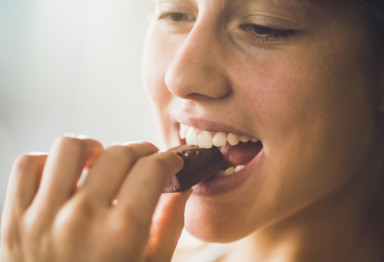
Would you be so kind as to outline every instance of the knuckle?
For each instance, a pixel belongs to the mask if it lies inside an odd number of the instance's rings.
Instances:
[[[44,221],[39,213],[32,210],[28,210],[22,218],[22,222],[20,227],[21,233],[26,239],[30,239],[35,241],[39,239],[41,239],[42,236],[44,231],[44,227],[42,221]]]
[[[149,239],[149,226],[145,226],[141,219],[136,215],[132,213],[124,213],[124,215],[118,212],[119,213],[112,213],[107,219],[104,224],[106,230],[105,239],[111,239],[114,244],[114,248],[118,250],[125,250],[131,252],[137,252],[136,248],[141,249],[145,244],[147,239]],[[133,244],[127,246],[127,241]],[[124,241],[116,241],[116,239],[122,240]],[[130,241],[134,238],[134,242]],[[131,261],[137,261],[136,259]]]
[[[96,141],[96,140],[85,137],[79,136],[81,137],[69,136],[62,136],[55,141],[53,145],[53,149],[59,151],[61,151],[69,155],[73,155],[73,156],[77,157],[89,154],[91,152],[102,152],[103,148],[103,147],[100,142]]]
[[[168,163],[167,163],[166,159],[163,159],[165,158],[158,156],[160,157],[155,157],[151,159],[149,164],[151,168],[156,169],[162,169],[166,168]]]
[[[175,154],[171,153],[161,153],[157,154],[152,156],[154,157],[150,157],[150,162],[149,164],[151,168],[158,169],[168,169],[174,165],[176,162],[177,164],[179,160],[178,158]]]
[[[166,152],[162,154],[162,157],[169,163],[184,163],[183,159],[178,155],[176,153],[170,152]]]
[[[134,148],[120,145],[116,145],[116,146],[109,147],[105,152],[105,153],[107,156],[120,162],[131,161],[138,156]]]
[[[77,197],[77,199],[74,199],[71,209],[72,213],[76,216],[78,215],[82,217],[92,217],[94,214],[95,210],[95,206],[93,201],[92,200],[90,196],[89,198],[86,194],[82,194]]]
[[[148,230],[149,232],[149,221],[146,220],[140,213],[141,213],[139,209],[137,208],[133,207],[131,208],[127,208],[124,213],[124,216],[120,213],[116,213],[116,216],[112,217],[110,225],[112,226],[111,230],[117,233],[119,232],[124,235],[125,234],[130,234],[135,233],[131,231],[140,232],[141,236],[145,236],[147,232]]]
[[[22,174],[26,172],[27,171],[38,169],[42,167],[42,158],[43,158],[47,157],[43,155],[23,154],[19,156],[18,156],[14,163],[14,169],[17,173]]]
[[[93,204],[88,199],[81,197],[83,198],[78,198],[73,201],[62,208],[58,213],[55,218],[53,228],[54,232],[64,232],[62,231],[71,232],[75,232],[84,230],[91,221],[95,214],[95,209]]]
[[[47,241],[50,237],[50,228],[51,224],[49,220],[45,216],[43,213],[36,210],[30,209],[25,213],[23,217],[21,217],[19,230],[20,234],[20,240],[22,244],[22,247],[27,253],[32,252],[42,251],[42,250],[46,249],[48,243]]]
[[[158,151],[157,147],[152,144],[148,142],[141,142],[139,143],[135,143],[118,145],[114,145],[109,147],[104,151],[104,155],[109,158],[121,163],[130,163],[138,161],[143,158],[145,159],[148,155],[151,155]]]
[[[73,150],[74,152],[79,151],[83,151],[84,149],[85,144],[84,140],[75,137],[69,136],[63,136],[59,138],[54,142],[54,147],[57,148],[65,148],[63,149],[70,148],[72,152]]]
[[[159,150],[158,147],[157,147],[153,144],[149,142],[143,141],[145,142],[141,142],[141,145],[146,147],[154,151],[158,151]]]

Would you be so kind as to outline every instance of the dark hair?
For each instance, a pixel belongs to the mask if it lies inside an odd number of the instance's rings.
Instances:
[[[377,34],[379,42],[380,47],[384,50],[384,0],[353,0],[360,10],[367,15],[370,21],[374,26],[374,28],[378,34]]]

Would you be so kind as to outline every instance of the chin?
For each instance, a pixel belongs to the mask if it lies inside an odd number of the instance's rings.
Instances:
[[[220,228],[216,226],[210,224],[206,225],[204,223],[194,222],[190,223],[186,222],[185,228],[191,235],[200,240],[205,242],[216,243],[228,243],[236,241],[241,239],[247,236],[249,234],[239,234],[239,232],[235,230],[228,230],[224,228]],[[248,232],[251,233],[253,232]]]
[[[252,233],[255,231],[255,227],[251,226],[248,222],[244,220],[244,216],[239,213],[227,209],[221,209],[216,206],[211,206],[210,203],[204,203],[204,200],[197,196],[193,196],[188,200],[185,212],[185,228],[190,234],[199,239],[206,242],[223,243],[227,243],[239,240]]]

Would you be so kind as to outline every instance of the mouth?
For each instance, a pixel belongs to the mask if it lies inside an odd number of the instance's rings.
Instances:
[[[225,163],[225,168],[219,173],[214,175],[213,177],[228,177],[238,173],[242,170],[260,153],[263,148],[263,144],[259,139],[243,134],[232,133],[203,130],[188,125],[180,124],[179,127],[179,133],[180,143],[190,145],[197,146],[203,148],[208,148],[217,147],[221,152],[224,157]]]

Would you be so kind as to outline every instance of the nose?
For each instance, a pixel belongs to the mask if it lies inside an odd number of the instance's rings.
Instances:
[[[217,32],[207,26],[201,26],[196,22],[194,26],[188,34],[180,43],[166,72],[164,81],[168,89],[174,95],[186,99],[221,99],[230,94],[230,82],[225,71],[226,66],[223,49],[223,45]]]

